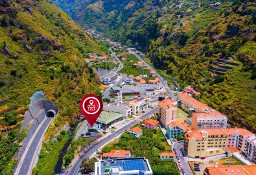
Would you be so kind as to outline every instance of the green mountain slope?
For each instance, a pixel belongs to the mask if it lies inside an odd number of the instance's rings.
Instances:
[[[137,43],[137,47],[144,50],[148,47],[151,39],[156,39],[158,35],[157,27],[157,19],[162,13],[162,7],[170,2],[167,0],[133,0],[135,1],[125,0],[120,1],[118,0],[86,0],[82,1],[74,0],[51,0],[55,3],[65,11],[76,21],[80,24],[87,29],[90,28],[94,28],[98,31],[103,33],[107,36],[121,41],[128,44],[133,44]],[[117,35],[113,35],[114,32]]]
[[[136,44],[138,48],[147,52],[147,54],[154,66],[164,73],[171,80],[175,79],[182,88],[188,84],[200,88],[202,93],[198,98],[224,113],[228,115],[232,124],[236,126],[244,126],[254,131],[256,127],[256,91],[256,61],[254,56],[256,53],[255,45],[256,39],[256,3],[252,0],[220,1],[216,5],[214,1],[194,1],[190,0],[180,1],[155,0],[143,1],[130,1],[104,0],[100,1],[94,0],[87,0],[82,2],[67,0],[52,0],[58,5],[69,13],[80,24],[86,28],[95,28],[109,36],[112,32],[116,34],[112,37],[126,44]]]
[[[0,3],[0,89],[0,128],[1,132],[0,143],[0,174],[11,174],[12,167],[16,161],[11,158],[17,150],[17,139],[21,141],[16,134],[23,119],[23,115],[28,107],[30,101],[29,97],[37,90],[43,90],[47,98],[53,101],[60,111],[55,123],[48,132],[48,136],[56,127],[60,127],[67,121],[71,119],[79,113],[79,99],[84,95],[88,93],[99,93],[98,80],[92,69],[85,64],[84,59],[89,52],[100,54],[108,50],[96,41],[92,40],[89,36],[62,11],[49,1],[43,0],[34,1],[30,0],[21,1],[1,0]]]

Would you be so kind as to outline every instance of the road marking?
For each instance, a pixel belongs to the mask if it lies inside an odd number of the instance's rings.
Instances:
[[[26,158],[27,153],[29,150],[31,145],[35,138],[37,134],[37,133],[41,127],[42,127],[45,122],[46,122],[47,118],[45,116],[45,118],[39,125],[30,140],[25,149],[24,153],[23,153],[21,158],[20,161],[19,161],[16,169],[14,175],[18,175],[21,173],[19,173],[21,168],[24,163],[28,163],[26,162],[24,162],[25,156]],[[33,145],[32,148],[33,150]],[[31,165],[31,162],[30,163]],[[26,164],[25,165],[26,167]]]

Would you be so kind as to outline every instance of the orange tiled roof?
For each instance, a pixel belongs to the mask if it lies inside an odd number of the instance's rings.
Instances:
[[[134,127],[129,130],[132,131],[137,134],[137,133],[141,133],[142,131],[142,129],[138,127]]]
[[[149,80],[149,83],[155,83],[160,81],[161,80],[157,77],[153,80]]]
[[[254,175],[256,171],[256,165],[228,165],[230,166],[225,166],[211,167],[207,167],[208,174],[211,175]]]
[[[146,81],[144,79],[140,79],[140,81],[136,83],[139,84],[146,84]]]
[[[157,73],[153,70],[151,70],[150,72],[151,74],[155,74]]]
[[[183,92],[190,93],[191,92],[196,95],[201,93],[196,91],[190,86],[188,86],[184,88],[183,91]]]
[[[197,117],[195,118],[202,117],[200,118],[204,117],[206,118],[209,117],[221,117],[225,116],[225,115],[217,111],[213,110],[209,112],[196,112],[192,113],[192,117]]]
[[[107,153],[103,153],[103,157],[107,157],[120,158],[124,158],[127,156],[125,155],[131,154],[130,151],[124,150],[111,150],[111,151]]]
[[[228,147],[226,148],[230,151],[228,152],[234,153],[235,152],[239,152],[240,150],[238,148],[234,147]]]
[[[188,94],[184,93],[180,93],[178,94],[178,98],[179,98],[184,101],[185,101],[190,104],[196,108],[197,108],[203,111],[210,110],[211,108],[206,105],[203,103],[202,103],[195,99],[189,96]]]
[[[172,128],[176,126],[177,126],[182,129],[183,129],[183,130],[185,133],[188,129],[189,131],[189,129],[185,123],[184,125],[185,122],[184,121],[180,119],[176,119],[175,121],[170,122],[169,127]]]
[[[230,135],[233,134],[238,134],[243,136],[247,136],[254,135],[253,133],[245,129],[241,128],[229,128],[225,129],[226,133]]]
[[[217,129],[213,128],[211,129],[207,129],[193,130],[189,131],[186,136],[192,138],[198,138],[198,139],[202,138],[202,132],[204,131],[208,133],[208,135],[227,135],[238,134],[244,136],[249,136],[253,135],[253,133],[245,129],[241,128],[225,128]]]
[[[157,120],[151,119],[147,119],[142,122],[145,124],[149,124],[154,126],[158,125],[159,122]]]
[[[161,151],[160,156],[170,156],[171,157],[175,156],[174,152],[162,152]]]
[[[163,101],[159,102],[159,106],[164,109],[171,108],[175,107],[174,106],[175,101],[174,101],[170,99],[164,99],[166,100],[161,100]]]

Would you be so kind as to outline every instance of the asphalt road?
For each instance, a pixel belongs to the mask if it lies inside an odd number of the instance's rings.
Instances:
[[[115,53],[116,52],[113,52],[111,48],[109,49],[112,54],[113,55],[115,60],[116,60],[118,64],[118,68],[116,68],[112,69],[109,73],[106,74],[101,76],[100,79],[101,79],[106,76],[115,72],[116,72],[120,71],[123,67],[123,64],[122,63],[118,58]]]
[[[140,118],[132,122],[127,125],[126,125],[110,135],[101,140],[93,145],[80,157],[79,158],[76,162],[72,167],[72,168],[69,173],[69,175],[77,175],[79,173],[81,164],[83,159],[84,158],[88,158],[102,146],[106,143],[110,141],[111,140],[124,132],[129,129],[133,126],[140,123],[141,121],[147,118],[156,112],[156,111],[157,110],[153,109],[147,113],[143,114]]]
[[[102,97],[103,99],[106,98],[110,99],[110,92],[111,88],[115,86],[117,84],[119,84],[124,80],[125,76],[121,74],[122,77],[115,83],[114,83],[112,87],[108,87],[102,94]],[[123,64],[122,63],[118,58],[115,53],[115,52],[112,51],[111,48],[109,49],[114,56],[116,61],[117,61],[119,66],[118,67],[117,69],[113,69],[111,72],[113,71],[116,72],[120,71],[123,67]],[[106,76],[105,74],[103,77]]]
[[[175,148],[175,150],[177,153],[177,155],[179,158],[180,163],[179,164],[177,159],[175,159],[175,160],[181,172],[182,172],[181,170],[182,168],[185,173],[185,175],[193,175],[193,173],[189,165],[186,161],[183,156],[179,156],[183,154],[182,153],[180,149],[183,148],[183,143],[179,143],[177,142],[173,144],[173,148]]]
[[[37,131],[35,136],[31,144],[30,144],[28,149],[27,152],[23,153],[26,154],[23,156],[25,156],[20,162],[21,165],[17,167],[15,174],[22,175],[27,175],[32,173],[32,165],[36,151],[38,148],[39,144],[41,144],[41,141],[40,141],[48,127],[53,118],[47,117],[41,122],[43,122],[41,126]]]

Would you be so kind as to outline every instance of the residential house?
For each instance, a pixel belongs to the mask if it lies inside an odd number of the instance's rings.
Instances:
[[[149,80],[149,84],[159,84],[160,80],[161,79],[157,77],[153,80]]]
[[[141,128],[137,127],[134,127],[129,130],[128,131],[128,132],[136,137],[140,137],[138,136],[142,135],[143,131]]]
[[[183,89],[183,93],[185,93],[189,94],[193,97],[200,94],[200,92],[198,92],[191,87],[192,86],[188,86]]]
[[[174,155],[175,156],[174,152],[161,152],[160,155],[160,159],[164,160],[169,159],[173,159]]]
[[[103,153],[102,158],[105,159],[109,159],[124,158],[130,158],[131,156],[131,155],[130,151],[124,150],[111,150],[111,151],[107,153]]]
[[[136,98],[132,101],[129,103],[129,107],[130,106],[132,110],[132,114],[136,115],[140,113],[149,107],[150,103],[150,102],[149,98],[138,97]]]
[[[221,128],[219,129],[204,129],[187,131],[185,135],[185,139],[186,139],[184,148],[185,148],[189,157],[195,157],[195,158],[211,156],[225,153],[228,146],[229,147],[235,147],[242,151],[246,150],[245,144],[246,146],[246,141],[249,137],[255,135],[249,131],[245,129],[239,128]]]
[[[176,119],[176,120],[171,121],[169,125],[167,125],[167,127],[166,134],[168,138],[176,138],[177,140],[178,136],[183,135],[189,130],[189,128],[184,121],[180,119]]]
[[[156,120],[152,119],[147,119],[143,121],[144,127],[149,128],[156,129],[158,127],[158,123],[160,123]]]
[[[165,99],[161,101],[160,101],[158,105],[158,114],[160,117],[160,121],[165,128],[167,127],[167,126],[170,122],[175,120],[176,118],[177,108],[176,106],[177,102],[170,99]]]

